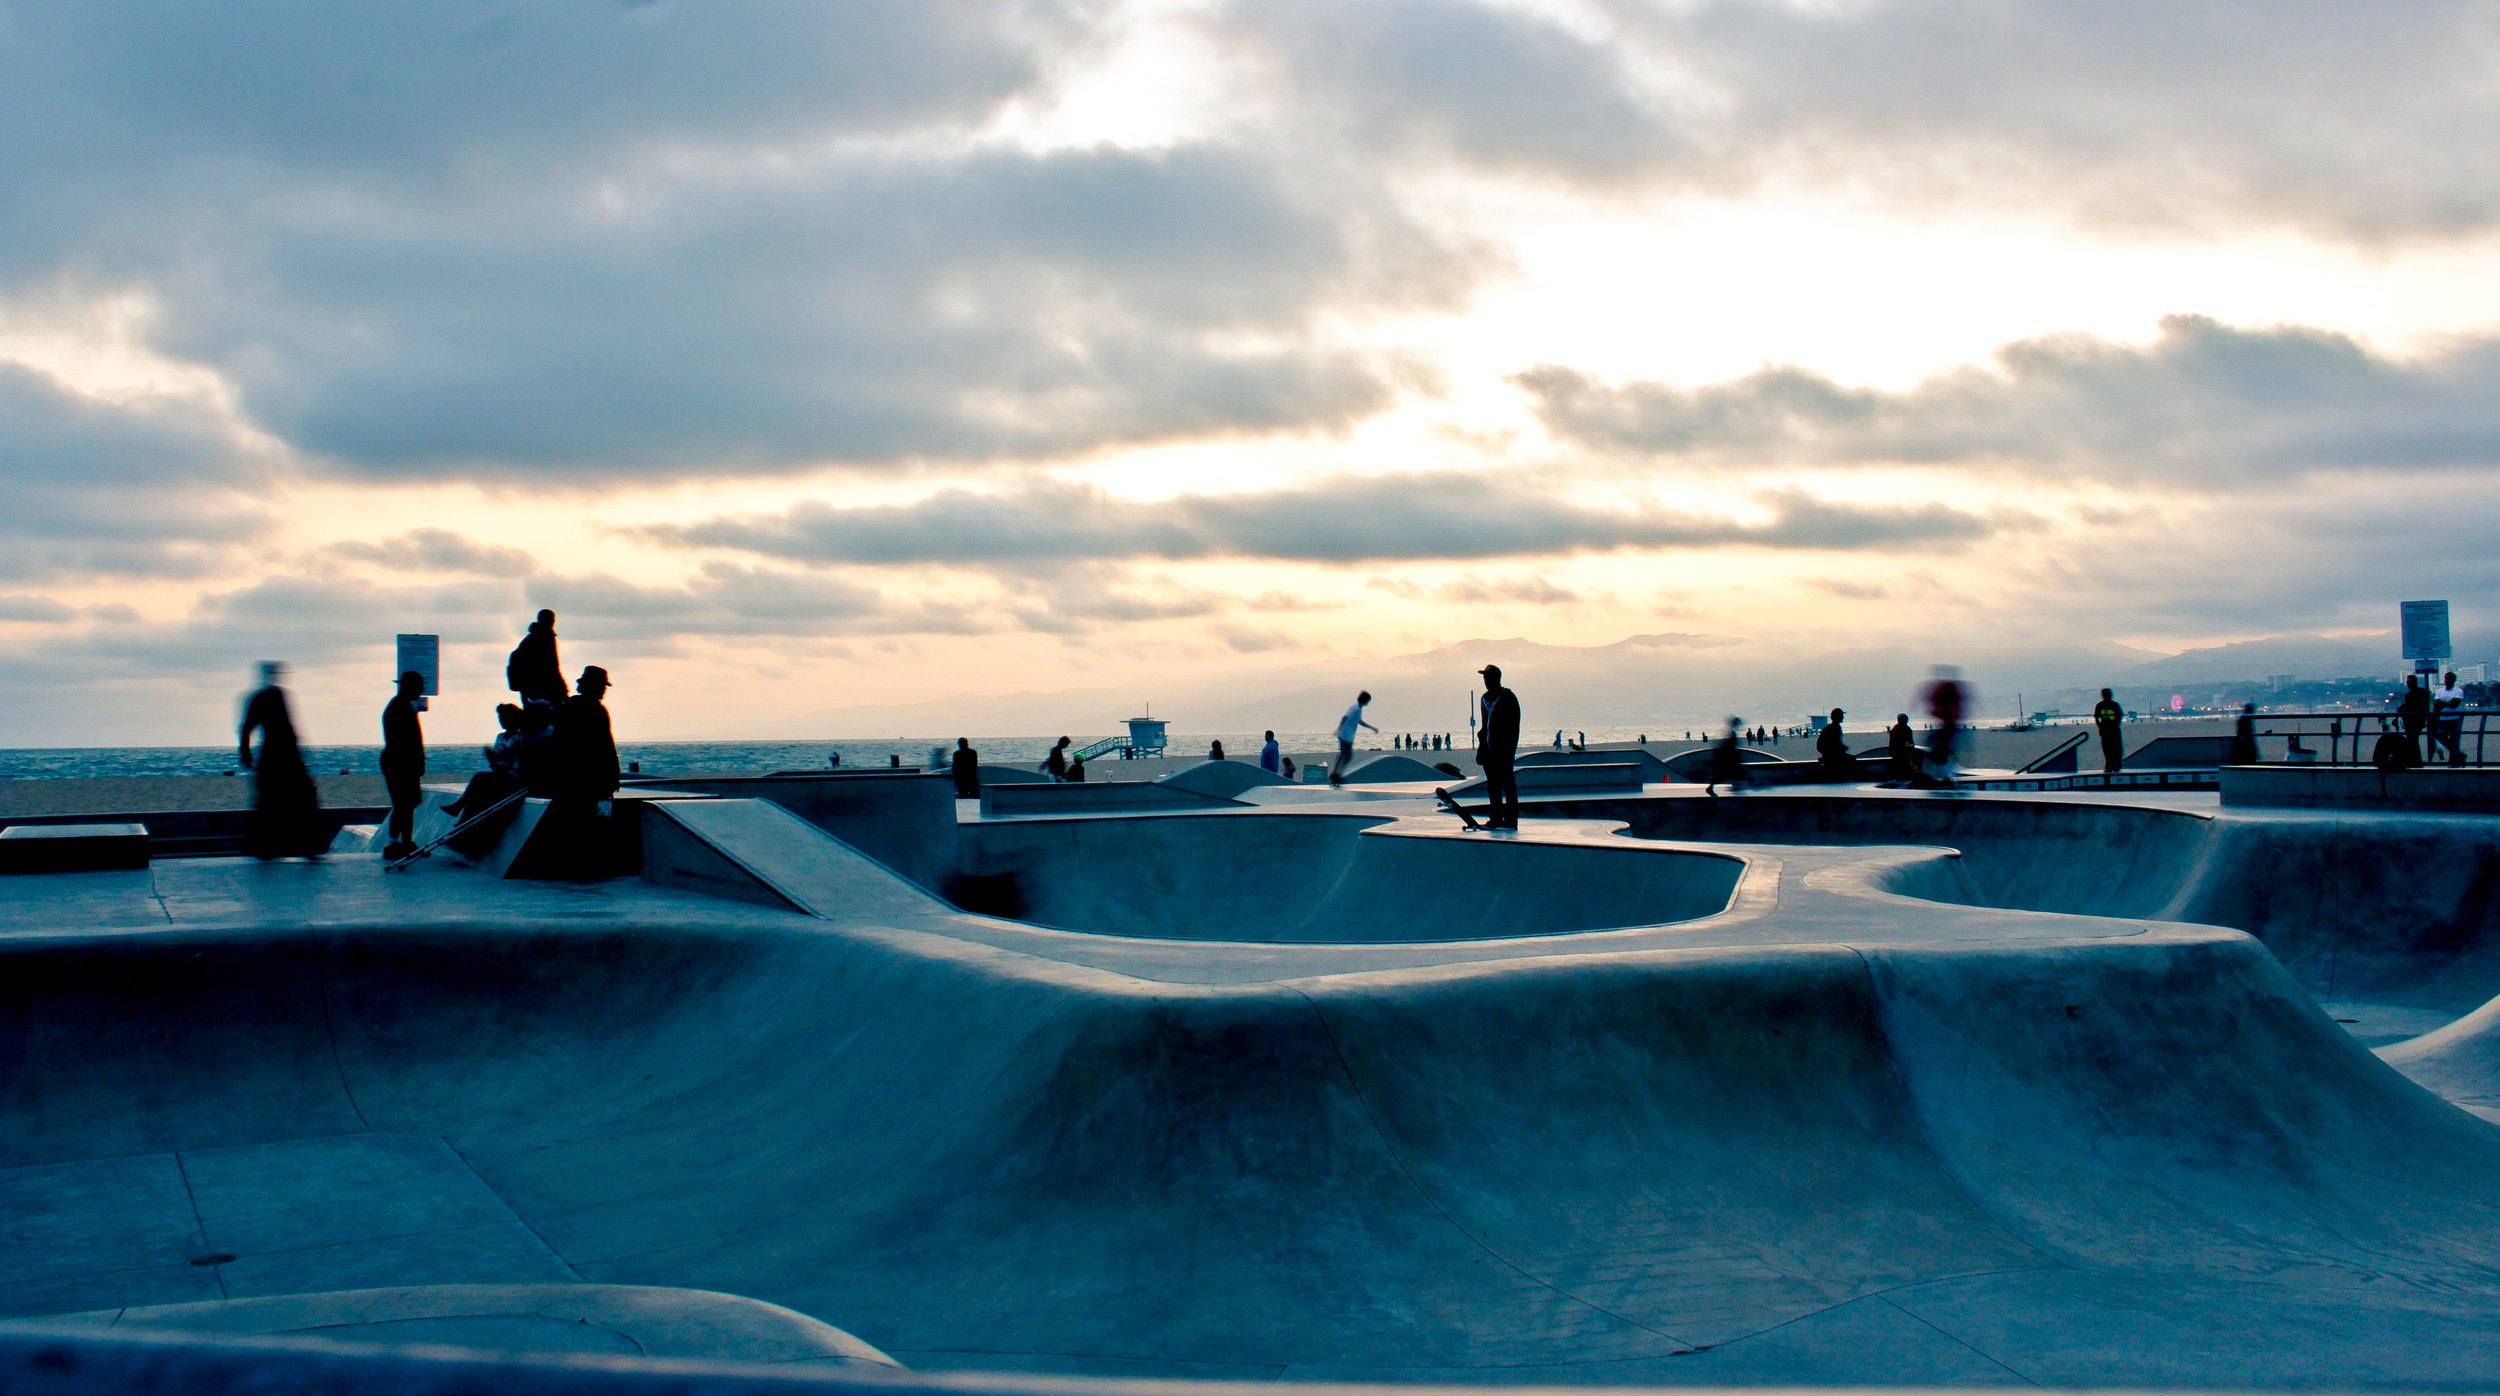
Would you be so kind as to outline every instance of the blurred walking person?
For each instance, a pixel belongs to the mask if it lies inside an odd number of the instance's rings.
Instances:
[[[239,736],[239,764],[254,774],[254,807],[247,821],[245,851],[263,861],[292,856],[316,860],[324,855],[335,833],[322,817],[317,790],[305,766],[285,691],[280,685],[285,665],[271,660],[260,665],[262,686],[247,699]],[[252,745],[255,730],[262,735],[257,755]]]
[[[1969,697],[1967,688],[1960,680],[1958,667],[1938,664],[1931,667],[1932,681],[1926,695],[1929,709],[1937,724],[1930,743],[1929,761],[1934,779],[1949,784],[1953,776],[1958,738]]]
[[[2113,774],[2121,771],[2123,742],[2122,731],[2124,709],[2114,699],[2110,687],[2100,689],[2100,699],[2092,711],[2092,719],[2097,729],[2104,759],[2105,773]]]
[[[1489,807],[1486,828],[1517,830],[1520,806],[1514,767],[1520,727],[1520,707],[1515,693],[1503,686],[1500,666],[1488,664],[1479,671],[1486,689],[1479,702],[1482,722],[1476,760],[1482,770]]]
[[[385,861],[394,861],[414,852],[413,821],[421,797],[426,764],[424,741],[416,701],[424,693],[425,679],[422,672],[411,670],[399,676],[396,693],[381,713],[383,747],[378,760],[391,806],[386,829],[388,841],[382,855]]]
[[[1072,741],[1071,737],[1063,735],[1056,743],[1045,759],[1041,769],[1055,781],[1065,781],[1068,770],[1068,754]]]
[[[1741,718],[1731,715],[1727,721],[1725,734],[1711,751],[1710,778],[1706,786],[1706,795],[1716,798],[1718,784],[1726,783],[1733,789],[1743,788],[1749,780],[1741,753],[1744,731]]]

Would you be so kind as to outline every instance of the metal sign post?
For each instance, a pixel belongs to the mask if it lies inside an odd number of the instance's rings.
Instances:
[[[2404,658],[2412,660],[2415,673],[2436,676],[2440,662],[2452,656],[2449,603],[2445,600],[2403,601],[2400,606],[2401,634]]]
[[[439,693],[439,636],[431,634],[398,634],[396,638],[396,662],[392,677],[395,684],[400,675],[414,670],[424,676],[423,694],[430,696]],[[420,712],[429,708],[425,697],[418,697],[414,705]]]

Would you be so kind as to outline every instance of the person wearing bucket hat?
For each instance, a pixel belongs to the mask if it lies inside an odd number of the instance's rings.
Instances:
[[[576,799],[607,801],[619,786],[621,773],[612,733],[611,719],[601,700],[611,684],[607,671],[598,665],[583,668],[574,693],[557,710],[555,726],[566,796]]]
[[[1516,694],[1503,686],[1500,666],[1488,664],[1479,671],[1486,690],[1481,700],[1482,716],[1476,760],[1483,774],[1489,806],[1486,828],[1517,829],[1519,802],[1514,766],[1521,718]]]

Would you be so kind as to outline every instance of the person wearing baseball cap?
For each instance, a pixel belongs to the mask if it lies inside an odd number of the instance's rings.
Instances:
[[[1516,694],[1503,686],[1500,666],[1488,664],[1479,671],[1486,690],[1480,702],[1482,714],[1476,760],[1482,771],[1490,808],[1486,828],[1517,830],[1519,801],[1514,766],[1520,730],[1520,710]]]

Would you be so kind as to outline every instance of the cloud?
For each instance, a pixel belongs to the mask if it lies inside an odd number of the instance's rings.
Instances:
[[[538,570],[536,560],[524,550],[481,544],[453,531],[428,527],[373,543],[348,541],[333,545],[331,551],[342,557],[366,561],[403,571],[457,572],[499,577],[524,577]]]
[[[2379,356],[2348,336],[2301,326],[2243,330],[2198,316],[2169,316],[2149,345],[2135,346],[2078,334],[2029,339],[2000,347],[1991,367],[1950,370],[1900,392],[1846,386],[1802,369],[1783,366],[1692,388],[1644,381],[1608,385],[1576,370],[1546,364],[1516,376],[1550,434],[1595,449],[1745,465],[1850,465],[1904,463],[2021,468],[2154,484],[2230,484],[2275,479],[2292,472],[2361,468],[2431,469],[2500,463],[2500,337],[2469,340],[2421,360]]]
[[[1571,604],[1582,600],[1580,594],[1556,585],[1539,575],[1485,578],[1471,572],[1456,579],[1428,587],[1407,579],[1382,576],[1368,578],[1365,585],[1411,601],[1428,599],[1459,604],[1497,604],[1506,603],[1540,605]]]
[[[779,514],[717,517],[692,523],[644,526],[635,535],[667,547],[733,550],[814,563],[999,567],[1078,560],[1244,558],[1341,564],[1397,560],[1462,559],[1646,549],[1750,547],[1807,550],[1953,549],[2010,526],[1940,504],[1880,505],[1827,501],[1798,490],[1765,491],[1758,500],[1770,517],[1757,522],[1669,509],[1652,503],[1622,509],[1575,503],[1544,484],[1482,473],[1350,475],[1274,491],[1129,502],[1089,485],[1035,479],[996,493],[949,488],[908,504],[847,508],[806,500]]]
[[[1422,159],[1602,186],[1629,183],[1719,195],[1776,187],[1834,187],[1932,206],[2058,207],[2085,221],[2143,226],[2267,220],[2363,239],[2460,233],[2493,227],[2500,202],[2500,155],[2455,133],[2488,127],[2500,108],[2487,74],[2494,41],[2486,9],[2464,0],[2368,10],[2329,5],[2271,6],[2259,17],[2232,0],[2113,4],[2076,0],[1901,0],[1834,5],[1734,0],[1668,5],[1619,0],[1539,14],[1501,0],[1393,0],[1335,7],[1314,0],[1241,0],[1226,13],[1232,31],[1262,46],[1312,135],[1405,162]]]
[[[1107,43],[1122,21],[1098,0],[948,0],[913,6],[783,0],[543,7],[486,19],[352,2],[312,22],[283,0],[247,0],[209,17],[162,0],[16,11],[0,61],[0,184],[0,290],[78,279],[144,290],[160,311],[151,347],[222,374],[251,424],[351,478],[467,478],[576,487],[607,481],[945,460],[1041,459],[1138,442],[1343,430],[1431,377],[1411,356],[1350,343],[1330,327],[1347,310],[1455,306],[1481,263],[1462,235],[1431,234],[1385,193],[1375,171],[1248,139],[1034,150],[971,137],[1010,102],[1047,102],[1074,58]]]
[[[1882,600],[1890,596],[1890,590],[1881,584],[1858,582],[1845,579],[1824,577],[1810,577],[1802,579],[1805,585],[1824,594],[1847,600]]]
[[[0,621],[15,621],[45,623],[58,623],[70,620],[76,613],[72,608],[52,598],[21,593],[17,594],[0,594]]]
[[[1512,171],[1552,172],[1589,180],[1617,180],[1668,164],[1681,152],[1682,139],[1642,93],[1615,46],[1575,35],[1542,17],[1505,7],[1440,0],[1381,0],[1351,5],[1318,0],[1253,0],[1229,11],[1233,29],[1262,43],[1283,83],[1317,119],[1366,148]]]
[[[267,476],[217,417],[187,400],[143,397],[114,403],[82,396],[21,365],[0,361],[0,577],[22,580],[65,575],[184,577],[200,575],[218,562],[229,546],[260,535],[270,521],[247,497]]]
[[[980,622],[969,609],[929,600],[897,601],[877,590],[821,576],[711,562],[682,584],[643,585],[603,573],[534,576],[526,585],[527,605],[557,610],[560,633],[598,639],[648,641],[684,636],[803,637],[909,634],[979,634],[996,627]]]
[[[1311,612],[1342,609],[1345,603],[1315,599],[1279,590],[1268,590],[1244,603],[1248,610],[1264,613],[1288,613]]]

